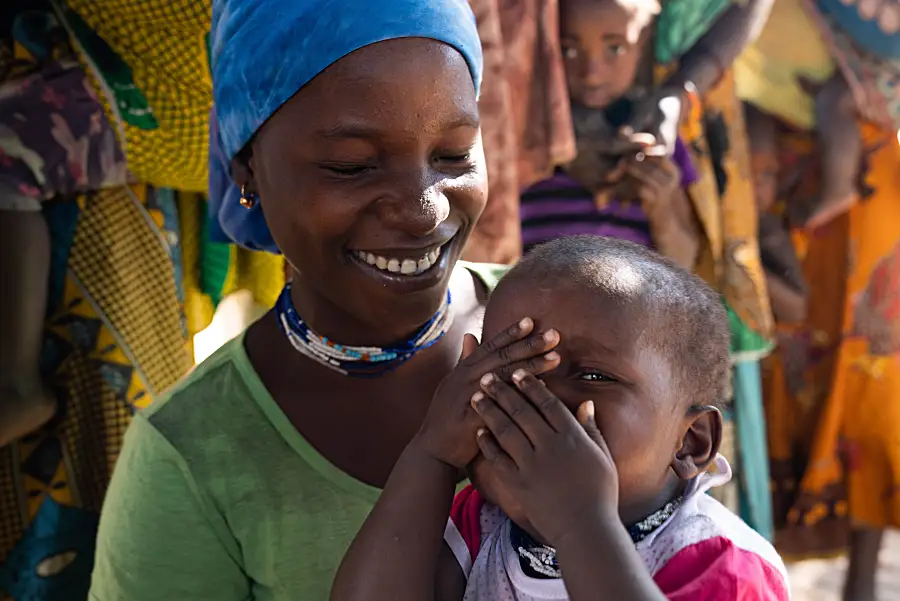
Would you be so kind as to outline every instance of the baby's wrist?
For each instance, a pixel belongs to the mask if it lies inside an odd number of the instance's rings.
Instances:
[[[605,511],[599,510],[590,515],[576,521],[572,528],[555,536],[553,540],[547,541],[558,551],[562,549],[578,549],[594,543],[599,540],[603,541],[613,539],[620,533],[627,533],[616,510]]]
[[[458,472],[459,468],[454,465],[448,453],[444,453],[431,442],[428,435],[420,432],[412,440],[407,447],[405,453],[418,463],[427,464],[436,469],[445,469],[454,473]]]

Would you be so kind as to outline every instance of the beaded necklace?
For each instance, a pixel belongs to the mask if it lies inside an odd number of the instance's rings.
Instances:
[[[557,563],[556,550],[535,540],[532,536],[513,523],[510,523],[510,541],[518,556],[520,564],[525,574],[532,578],[549,579],[561,578],[561,572]],[[672,516],[683,501],[683,497],[678,497],[637,523],[626,528],[633,542],[637,544],[657,529]]]
[[[410,359],[414,354],[435,344],[449,330],[452,323],[451,298],[450,291],[434,316],[407,340],[388,347],[342,345],[315,333],[297,313],[291,298],[291,284],[287,283],[275,304],[275,309],[278,323],[291,345],[303,355],[341,374],[353,377],[372,378],[378,377],[396,369]]]

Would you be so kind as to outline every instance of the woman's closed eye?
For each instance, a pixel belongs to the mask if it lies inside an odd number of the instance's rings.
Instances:
[[[361,163],[346,163],[334,162],[332,163],[324,163],[320,165],[321,168],[332,175],[342,178],[347,178],[361,175],[367,173],[375,167],[371,164]]]
[[[466,164],[471,161],[471,153],[467,151],[468,152],[456,153],[449,153],[443,154],[437,158],[438,160],[449,163]]]

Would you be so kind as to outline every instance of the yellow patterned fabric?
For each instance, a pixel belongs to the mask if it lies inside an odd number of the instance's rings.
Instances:
[[[813,99],[802,86],[798,77],[803,76],[813,81],[824,82],[834,73],[836,66],[829,49],[822,36],[818,24],[814,22],[800,0],[780,0],[774,3],[768,22],[757,40],[746,49],[734,64],[738,97],[798,128],[809,130],[815,126]]]
[[[67,23],[93,87],[104,92],[100,97],[110,121],[117,124],[129,169],[140,181],[188,192],[206,192],[208,173],[208,127],[212,98],[212,87],[208,63],[207,36],[211,23],[210,4],[185,0],[67,0],[70,17]],[[260,304],[272,307],[284,283],[282,258],[233,248],[226,282],[214,291],[205,288],[202,273],[206,266],[204,230],[205,203],[194,196],[180,194],[184,256],[185,307],[189,334],[193,335],[209,325],[219,298],[238,289],[249,289]],[[79,17],[109,48],[83,43],[75,22]],[[121,69],[101,68],[99,58],[107,58],[111,53],[125,64]],[[122,88],[133,88],[133,95],[117,95],[114,91]]]
[[[90,569],[97,517],[124,434],[134,411],[145,407],[191,368],[180,307],[177,218],[171,194],[141,186],[113,188],[83,195],[75,201],[47,205],[44,211],[52,237],[53,261],[51,272],[59,275],[59,297],[51,300],[51,311],[46,322],[42,359],[64,408],[64,418],[54,427],[46,428],[0,450],[0,599],[84,601]]]
[[[225,287],[226,294],[243,288],[251,291],[256,301],[267,308],[273,307],[285,283],[284,260],[281,255],[275,255],[238,248],[236,260],[232,265],[234,276]]]
[[[703,242],[695,271],[722,294],[728,308],[733,338],[732,353],[735,361],[755,361],[771,352],[774,335],[774,325],[758,248],[756,206],[750,170],[750,159],[742,106],[736,94],[733,73],[727,72],[719,82],[701,98],[694,95],[687,104],[678,134],[686,142],[699,177],[689,188],[689,195],[703,230]],[[657,71],[662,80],[672,67],[664,66]]]
[[[95,90],[102,91],[101,99],[110,121],[117,124],[130,171],[141,181],[157,186],[189,191],[205,192],[207,188],[208,156],[208,123],[212,100],[212,86],[208,63],[206,36],[211,26],[210,3],[188,0],[67,0],[65,4],[91,28],[130,69],[131,82],[103,72],[96,60],[75,35],[76,46]],[[146,100],[147,108],[156,120],[156,127],[135,125],[121,112],[127,108],[113,93],[114,87],[133,85]]]

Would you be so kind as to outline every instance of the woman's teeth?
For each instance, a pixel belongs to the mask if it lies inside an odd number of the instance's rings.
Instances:
[[[380,270],[392,273],[397,273],[405,275],[417,275],[426,271],[436,264],[440,255],[441,247],[438,247],[417,260],[411,259],[401,259],[386,257],[362,251],[354,251],[355,256],[361,261]]]

